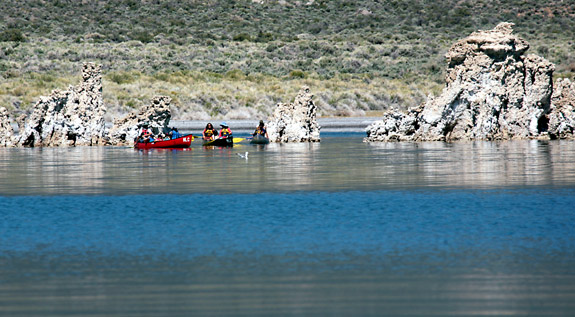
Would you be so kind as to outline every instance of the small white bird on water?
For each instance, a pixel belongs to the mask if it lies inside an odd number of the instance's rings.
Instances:
[[[247,160],[248,158],[248,154],[250,153],[246,152],[244,153],[246,154],[235,153],[241,158],[243,158]]]

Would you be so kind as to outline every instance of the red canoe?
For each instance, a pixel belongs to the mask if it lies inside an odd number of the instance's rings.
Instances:
[[[164,148],[185,148],[190,147],[191,143],[194,139],[194,136],[190,135],[188,135],[175,139],[162,141],[148,142],[145,143],[139,142],[133,146],[137,149],[141,149]]]

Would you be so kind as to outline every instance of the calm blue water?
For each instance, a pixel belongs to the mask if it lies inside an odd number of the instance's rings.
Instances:
[[[213,255],[230,256],[236,253],[248,253],[256,256],[298,253],[308,257],[316,253],[339,255],[352,254],[367,254],[376,258],[395,252],[443,253],[460,251],[477,253],[508,252],[515,251],[519,255],[529,255],[529,250],[538,249],[539,256],[575,249],[574,211],[575,190],[537,190],[497,191],[391,191],[326,193],[320,192],[281,194],[276,193],[212,195],[193,194],[189,195],[10,197],[0,197],[2,244],[2,253],[11,254],[31,252],[48,255],[96,253],[105,256],[118,254],[158,256],[170,256],[190,260],[200,256]],[[466,259],[459,259],[467,266]]]
[[[575,184],[573,158],[575,143],[528,141],[502,143],[428,144],[365,144],[354,134],[327,134],[321,144],[296,144],[207,149],[196,146],[187,151],[162,151],[140,152],[124,148],[14,149],[0,151],[0,170],[2,177],[0,204],[0,315],[15,316],[49,315],[140,316],[237,315],[432,315],[575,314]],[[234,154],[250,152],[248,161]]]

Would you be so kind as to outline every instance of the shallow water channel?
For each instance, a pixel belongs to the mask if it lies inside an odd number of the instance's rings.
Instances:
[[[197,140],[190,149],[137,151],[131,148],[107,147],[0,149],[0,316],[89,316],[292,315],[504,315],[508,314],[567,315],[575,314],[575,142],[533,141],[447,143],[362,143],[362,133],[322,133],[322,143],[304,144],[237,145],[232,148],[203,148]],[[247,161],[236,154],[249,152]]]

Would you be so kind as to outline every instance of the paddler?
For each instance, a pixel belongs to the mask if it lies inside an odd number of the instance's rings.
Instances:
[[[219,125],[222,127],[220,131],[219,137],[222,138],[227,138],[232,136],[232,132],[230,128],[228,126],[226,122],[223,122]]]
[[[267,130],[263,121],[264,120],[260,120],[259,124],[256,128],[256,129],[252,135],[255,137],[257,135],[266,136],[264,137],[268,138]]]
[[[171,132],[170,130],[169,134],[171,138],[172,139],[176,139],[182,137],[182,135],[181,135],[176,127],[172,127]]]
[[[148,123],[143,123],[142,126],[142,128],[139,134],[139,141],[142,142],[149,142],[153,141],[151,129],[149,129],[149,127]]]
[[[211,123],[208,123],[203,131],[202,136],[203,134],[203,139],[207,141],[212,140],[213,140],[218,133],[218,132],[213,126]]]

